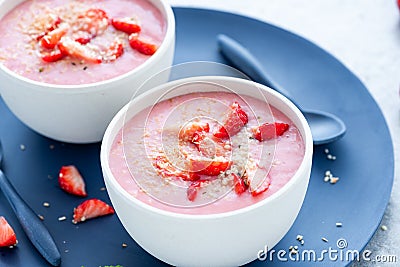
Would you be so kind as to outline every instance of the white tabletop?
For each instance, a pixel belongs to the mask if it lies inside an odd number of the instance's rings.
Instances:
[[[357,75],[366,86],[381,108],[389,126],[393,141],[395,157],[395,180],[391,198],[381,225],[387,227],[386,231],[379,229],[366,248],[372,251],[373,255],[397,255],[397,262],[400,262],[400,184],[400,156],[400,99],[399,95],[400,79],[400,12],[397,7],[396,0],[379,1],[373,0],[331,0],[327,1],[315,0],[215,0],[167,0],[171,5],[209,8],[237,13],[262,20],[296,33],[315,43],[332,54]],[[352,265],[357,266],[381,266],[376,264],[363,262]]]

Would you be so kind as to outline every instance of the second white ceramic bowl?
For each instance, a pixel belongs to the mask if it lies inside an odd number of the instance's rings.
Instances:
[[[257,259],[258,252],[266,247],[271,248],[275,246],[289,230],[298,214],[306,192],[310,175],[312,161],[313,143],[309,127],[305,119],[298,109],[286,98],[267,87],[250,81],[234,78],[214,76],[210,77],[192,78],[175,81],[158,87],[143,94],[133,100],[131,104],[126,106],[114,117],[105,134],[101,149],[101,164],[106,186],[113,205],[119,218],[128,232],[136,242],[152,255],[163,261],[173,265],[182,266],[238,266]],[[255,87],[259,88],[270,104],[277,108],[292,120],[299,130],[305,144],[305,154],[299,169],[287,184],[273,195],[253,205],[235,211],[217,214],[196,215],[180,214],[158,209],[143,203],[125,191],[117,181],[110,169],[109,162],[110,151],[113,142],[118,132],[123,126],[126,115],[127,120],[143,109],[153,104],[155,99],[159,99],[166,91],[179,85],[184,89],[185,85],[201,80],[200,86],[187,86],[187,90],[180,90],[181,94],[185,93],[215,91],[214,83],[230,88],[235,88],[236,93],[256,97],[260,97]]]

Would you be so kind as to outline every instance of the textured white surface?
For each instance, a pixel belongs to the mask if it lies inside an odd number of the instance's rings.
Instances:
[[[395,179],[391,199],[381,224],[387,226],[387,232],[379,229],[367,247],[375,255],[396,255],[398,263],[386,265],[395,266],[400,262],[400,144],[400,100],[399,96],[400,78],[400,13],[396,5],[396,0],[332,0],[328,1],[314,0],[252,0],[248,1],[238,0],[167,0],[171,5],[210,8],[232,12],[256,18],[276,25],[298,34],[315,43],[332,54],[357,75],[366,86],[381,108],[388,123],[394,144],[395,160]],[[352,265],[356,266],[379,266],[383,264],[361,262]],[[365,153],[374,153],[366,150]]]

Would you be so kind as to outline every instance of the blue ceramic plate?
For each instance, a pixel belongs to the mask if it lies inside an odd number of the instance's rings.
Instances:
[[[350,262],[347,251],[360,250],[366,245],[379,225],[390,196],[394,173],[393,147],[386,122],[377,104],[357,77],[332,56],[312,43],[298,36],[269,24],[246,17],[211,10],[175,8],[177,24],[177,41],[175,63],[202,60],[224,62],[217,49],[216,34],[224,33],[238,40],[260,59],[273,78],[290,91],[299,103],[309,108],[326,110],[341,117],[349,129],[344,138],[328,146],[315,147],[311,180],[303,207],[294,225],[281,242],[274,248],[276,252],[264,261],[254,261],[251,266],[290,266],[294,265],[345,266]],[[61,251],[62,257],[62,266],[92,266],[121,265],[125,267],[136,266],[154,266],[163,264],[140,248],[128,235],[115,215],[101,218],[77,225],[71,223],[73,208],[84,200],[65,193],[59,189],[57,181],[58,170],[62,165],[73,164],[79,168],[86,180],[89,197],[96,197],[110,203],[104,187],[99,160],[99,144],[87,145],[64,144],[44,138],[30,130],[14,117],[1,100],[0,102],[0,135],[5,151],[4,171],[23,197],[37,213],[43,215],[45,224],[53,235]],[[4,197],[0,195],[0,214],[6,217],[15,229],[19,240],[17,249],[0,249],[0,266],[43,266],[47,264],[29,243]],[[341,179],[334,185],[322,181],[327,169]],[[287,252],[290,246],[298,246],[299,258],[289,256]],[[326,158],[325,148],[337,158],[333,161]],[[295,238],[300,234],[304,239],[304,246]],[[66,221],[58,221],[60,216],[68,216]],[[44,207],[42,202],[49,202],[51,207]],[[281,261],[277,256],[280,249],[287,253],[280,252]],[[343,227],[336,227],[336,222],[341,222]],[[331,254],[322,252],[331,249]],[[264,214],[267,218],[274,214]],[[329,241],[324,243],[323,237]],[[303,254],[306,262],[302,261]]]

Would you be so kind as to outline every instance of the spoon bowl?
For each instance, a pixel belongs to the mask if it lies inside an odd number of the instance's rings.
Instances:
[[[333,142],[343,137],[346,131],[346,127],[343,121],[335,115],[324,111],[303,109],[299,104],[295,102],[287,91],[277,83],[275,82],[269,77],[259,61],[244,47],[240,43],[225,35],[221,34],[217,37],[220,50],[223,55],[233,66],[247,75],[253,80],[259,83],[266,85],[285,96],[287,98],[298,107],[305,117],[310,127],[313,138],[313,145],[320,145]]]

